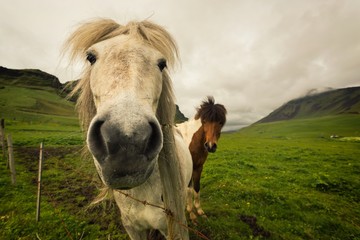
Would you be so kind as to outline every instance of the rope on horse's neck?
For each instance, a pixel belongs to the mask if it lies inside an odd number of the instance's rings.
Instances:
[[[176,127],[176,124],[166,123],[162,123],[164,124],[160,124],[162,128],[163,127]]]
[[[142,200],[144,201],[135,198],[129,194],[121,191],[119,190],[114,190],[122,194],[126,197],[128,197],[136,201],[141,203],[146,206],[146,205],[162,209],[166,214],[172,217],[173,215],[172,211],[169,209],[164,208],[164,207],[153,204],[145,200]]]

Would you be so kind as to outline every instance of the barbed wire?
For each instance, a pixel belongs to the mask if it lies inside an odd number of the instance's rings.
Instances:
[[[199,237],[206,240],[210,240],[209,238],[199,231],[186,225],[175,218],[173,212],[172,213],[171,209],[168,209],[162,206],[157,205],[149,202],[145,200],[140,200],[132,196],[131,195],[120,190],[114,190],[122,194],[126,197],[130,198],[133,200],[143,204],[143,205],[158,208],[163,210],[165,214],[171,218],[172,218],[173,221],[182,227],[194,233]]]

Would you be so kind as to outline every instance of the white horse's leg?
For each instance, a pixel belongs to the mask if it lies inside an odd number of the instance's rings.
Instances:
[[[125,227],[126,231],[128,234],[131,240],[140,240],[147,239],[147,235],[148,235],[147,231],[137,231],[131,227]]]
[[[197,212],[199,216],[204,216],[202,215],[206,216],[202,208],[201,209],[200,200],[200,191],[197,193],[195,190],[194,193],[194,203],[195,207],[197,210]]]

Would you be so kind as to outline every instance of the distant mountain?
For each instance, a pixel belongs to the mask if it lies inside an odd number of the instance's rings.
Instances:
[[[60,90],[63,86],[57,77],[37,69],[26,69],[20,70],[14,69],[10,69],[0,66],[0,85],[6,85],[19,86],[31,88],[42,87],[48,87]]]
[[[184,122],[188,120],[187,116],[186,118],[185,116],[180,110],[178,105],[176,105],[176,116],[175,114],[176,123],[180,123]]]
[[[329,90],[321,93],[317,93],[313,90],[308,94],[304,97],[292,100],[270,113],[268,116],[258,121],[258,123],[275,122],[275,121],[288,120],[300,118],[307,118],[325,116],[343,114],[360,114],[360,87],[352,87],[346,88],[333,90]]]

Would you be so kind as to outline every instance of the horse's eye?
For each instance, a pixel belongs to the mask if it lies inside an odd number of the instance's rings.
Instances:
[[[166,66],[167,68],[167,64],[165,59],[161,59],[158,63],[158,68],[159,66],[160,71],[164,71],[163,70]]]
[[[96,60],[96,55],[93,53],[89,52],[88,54],[87,52],[87,58],[86,58],[90,63],[92,65],[96,62],[97,58]]]

